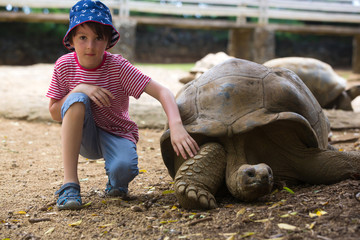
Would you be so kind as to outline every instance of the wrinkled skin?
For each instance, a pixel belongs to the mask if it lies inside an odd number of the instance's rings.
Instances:
[[[328,184],[337,182],[347,178],[355,178],[360,176],[360,154],[356,152],[340,152],[329,146],[328,142],[329,124],[318,102],[303,82],[291,71],[284,69],[270,68],[248,61],[237,59],[232,59],[214,67],[194,81],[184,86],[177,96],[177,101],[182,119],[186,129],[198,143],[201,149],[195,157],[186,160],[176,156],[171,148],[168,129],[161,137],[161,149],[164,162],[175,182],[175,194],[182,207],[189,209],[209,209],[218,207],[214,196],[225,181],[227,188],[232,195],[242,201],[253,201],[271,192],[274,182],[283,181],[294,184],[302,183],[319,184]]]

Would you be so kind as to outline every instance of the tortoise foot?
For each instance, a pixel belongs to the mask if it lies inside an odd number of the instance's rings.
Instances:
[[[224,178],[226,162],[225,157],[225,152],[222,146],[216,143],[208,143],[203,145],[197,155],[184,162],[179,168],[175,177],[175,183],[174,187],[176,196],[182,207],[188,209],[212,209],[217,207],[216,201],[214,195],[221,184]]]
[[[206,190],[191,184],[192,183],[187,183],[183,181],[175,183],[175,192],[176,196],[179,201],[180,205],[184,208],[189,209],[210,209],[217,208],[217,206],[215,198],[213,194]]]

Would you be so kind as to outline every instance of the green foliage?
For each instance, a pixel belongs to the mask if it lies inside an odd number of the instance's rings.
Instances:
[[[47,22],[45,23],[0,23],[0,29],[2,37],[8,37],[19,36],[20,33],[24,38],[40,37],[57,37],[61,40],[67,30],[67,26],[63,24],[58,24]]]

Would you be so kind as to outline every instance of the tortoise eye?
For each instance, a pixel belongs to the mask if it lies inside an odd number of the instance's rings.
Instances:
[[[255,171],[252,167],[251,169],[247,169],[246,172],[246,174],[247,176],[253,178],[251,177],[255,177]]]

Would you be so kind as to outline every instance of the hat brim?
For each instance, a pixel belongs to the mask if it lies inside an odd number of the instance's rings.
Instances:
[[[120,34],[119,33],[112,24],[105,24],[101,22],[92,20],[87,20],[89,21],[84,21],[78,24],[73,26],[69,26],[69,28],[65,35],[63,39],[63,44],[67,49],[71,51],[75,51],[75,48],[71,45],[69,37],[69,33],[78,26],[84,23],[89,22],[93,22],[101,24],[107,26],[111,26],[112,28],[112,35],[109,46],[105,49],[107,50],[110,49],[114,46],[116,45],[120,38]]]

